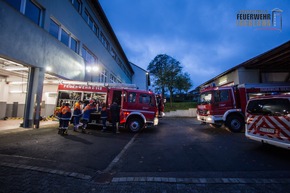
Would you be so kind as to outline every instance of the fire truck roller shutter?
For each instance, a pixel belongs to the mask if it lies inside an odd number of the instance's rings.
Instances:
[[[131,114],[133,115],[129,115],[129,117],[127,119],[126,124],[126,128],[132,132],[135,133],[140,131],[144,128],[145,124],[145,118],[140,115],[141,114]]]
[[[228,129],[230,129],[230,131],[235,132],[240,132],[244,130],[245,125],[244,116],[239,113],[232,113],[228,115],[226,119],[225,124]]]

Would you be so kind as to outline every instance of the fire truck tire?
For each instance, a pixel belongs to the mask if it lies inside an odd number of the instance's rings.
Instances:
[[[236,132],[241,132],[244,128],[244,121],[242,116],[236,115],[232,115],[228,117],[226,121],[226,125],[228,128],[229,129],[233,132],[238,133]]]
[[[131,132],[135,133],[138,132],[142,130],[144,126],[144,124],[141,118],[137,117],[133,117],[135,118],[130,118],[127,123],[127,130],[128,128]]]

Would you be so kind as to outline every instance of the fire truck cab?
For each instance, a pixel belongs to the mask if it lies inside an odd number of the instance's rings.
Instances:
[[[245,124],[245,110],[248,100],[255,97],[259,96],[263,96],[279,94],[290,92],[290,85],[280,84],[243,84],[239,85],[220,87],[208,87],[202,90],[201,90],[199,103],[197,107],[197,119],[202,122],[207,123],[214,127],[218,128],[224,125],[228,128],[233,132],[240,132],[244,130]]]
[[[115,102],[119,105],[121,110],[120,115],[120,125],[125,127],[133,132],[137,132],[145,127],[158,125],[158,111],[157,100],[155,94],[149,91],[143,91],[135,89],[124,89],[112,88],[108,90],[107,101],[108,110],[110,109],[110,105]],[[94,121],[98,123],[98,120]],[[110,122],[110,115],[109,120]]]

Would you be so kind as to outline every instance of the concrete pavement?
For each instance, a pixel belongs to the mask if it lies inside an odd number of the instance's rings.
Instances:
[[[0,120],[0,133],[6,133],[16,131],[24,131],[34,129],[32,128],[24,128],[20,126],[23,121],[23,119],[10,119],[6,120]],[[40,128],[52,125],[57,125],[58,123],[58,121],[52,120],[49,120],[45,121],[40,121]]]
[[[268,183],[261,182],[241,183],[213,183],[201,181],[196,183],[188,182],[172,182],[170,181],[166,182],[130,181],[118,182],[114,181],[105,184],[101,184],[92,179],[82,179],[72,176],[66,176],[39,171],[32,170],[7,166],[0,166],[0,193],[52,193],[92,193],[96,192],[101,193],[143,193],[147,192],[154,193],[182,193],[186,192],[199,193],[275,193],[287,193],[290,189],[290,183],[274,183],[276,182]]]
[[[107,173],[102,175],[102,171],[96,176],[80,173],[73,170],[67,171],[51,167],[39,166],[33,165],[33,162],[24,164],[18,163],[11,163],[0,160],[0,193],[6,193],[11,192],[15,193],[30,192],[42,192],[47,193],[56,192],[60,193],[65,192],[92,192],[113,193],[123,192],[134,193],[138,192],[167,193],[175,192],[180,193],[186,192],[203,193],[247,193],[272,193],[287,192],[290,188],[290,181],[288,178],[281,181],[281,179],[272,179],[268,178],[262,179],[224,178],[171,178],[154,176],[150,177],[130,177],[114,176],[114,174]],[[0,134],[29,131],[34,129],[27,129],[19,127],[21,120],[10,120],[4,121],[0,120]],[[48,127],[57,128],[58,122],[54,121],[44,121],[40,123],[40,130],[44,127]]]

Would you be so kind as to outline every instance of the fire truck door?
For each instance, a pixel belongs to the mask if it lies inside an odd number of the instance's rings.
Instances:
[[[219,115],[223,115],[226,111],[233,108],[233,100],[230,94],[230,90],[228,89],[224,90],[218,90],[214,92],[214,105],[216,112],[215,114]]]
[[[113,98],[112,102],[116,102],[120,107],[121,105],[121,101],[122,97],[121,99],[122,93],[122,91],[118,90],[114,90],[113,92],[113,96],[112,100]]]

